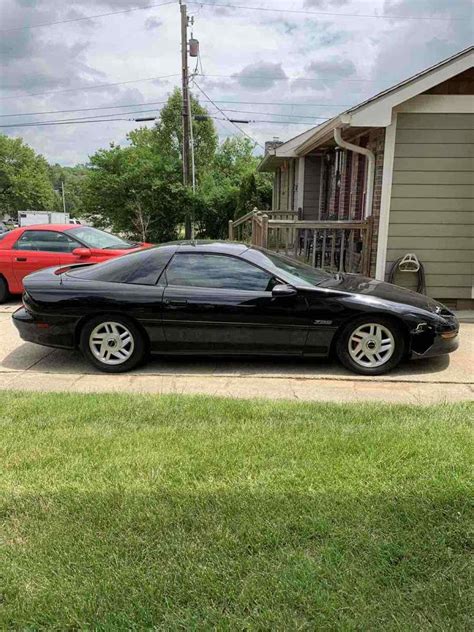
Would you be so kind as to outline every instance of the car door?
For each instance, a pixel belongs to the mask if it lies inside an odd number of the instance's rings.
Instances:
[[[46,230],[25,230],[13,246],[11,255],[12,259],[13,272],[16,282],[21,286],[24,277],[33,272],[47,267],[60,265],[60,253],[58,243],[58,232]]]
[[[302,354],[309,327],[307,301],[298,294],[276,298],[272,293],[272,288],[279,282],[272,274],[253,264],[234,256],[220,254],[177,252],[164,273],[163,325],[167,349],[174,352],[258,354]]]

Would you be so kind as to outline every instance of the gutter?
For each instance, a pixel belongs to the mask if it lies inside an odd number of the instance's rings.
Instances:
[[[334,139],[337,145],[343,148],[366,156],[368,160],[368,164],[366,186],[366,194],[364,214],[364,219],[366,219],[372,215],[373,196],[374,188],[375,162],[375,153],[368,149],[351,143],[342,138],[341,127],[336,127],[334,130]]]

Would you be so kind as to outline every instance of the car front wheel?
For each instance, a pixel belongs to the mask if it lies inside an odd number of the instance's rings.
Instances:
[[[106,317],[100,316],[86,323],[81,332],[80,341],[80,347],[83,354],[92,364],[102,371],[110,373],[124,372],[134,368],[144,360],[146,348],[143,335],[134,323],[123,318],[114,316]]]
[[[336,351],[338,358],[345,367],[354,372],[365,375],[378,375],[388,372],[397,366],[403,358],[405,351],[405,339],[403,333],[397,324],[388,319],[375,317],[359,319],[350,323],[346,326],[337,340]]]
[[[8,287],[6,280],[2,277],[0,275],[0,304],[6,302],[10,295]]]

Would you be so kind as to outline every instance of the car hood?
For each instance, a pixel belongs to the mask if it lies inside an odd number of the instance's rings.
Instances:
[[[323,282],[319,287],[325,287],[354,294],[365,295],[383,300],[407,305],[432,312],[437,312],[440,305],[437,301],[417,292],[392,284],[380,281],[360,275],[354,274],[342,274],[334,277]]]

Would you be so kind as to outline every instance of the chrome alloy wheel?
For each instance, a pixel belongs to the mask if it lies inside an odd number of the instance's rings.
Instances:
[[[130,331],[125,325],[115,322],[103,322],[94,328],[91,333],[89,339],[89,346],[92,353],[100,362],[109,365],[116,365],[123,364],[132,356],[135,346],[133,337]]]
[[[351,357],[354,362],[362,367],[369,368],[377,368],[387,363],[392,356],[395,350],[395,340],[390,330],[386,327],[377,323],[367,323],[356,328],[350,336],[348,344],[348,350]]]

